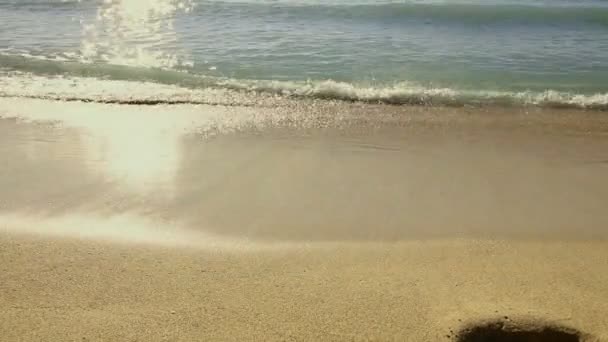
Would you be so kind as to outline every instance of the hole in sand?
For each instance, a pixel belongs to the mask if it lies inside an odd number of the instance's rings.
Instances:
[[[583,342],[581,334],[574,329],[539,323],[531,323],[519,325],[511,322],[491,322],[470,326],[462,330],[457,336],[456,341],[461,342]]]

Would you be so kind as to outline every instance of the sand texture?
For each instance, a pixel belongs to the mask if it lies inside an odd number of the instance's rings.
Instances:
[[[475,108],[431,108],[288,101],[271,107],[205,106],[133,106],[2,98],[0,104],[0,341],[368,341],[550,341],[608,341],[608,117],[602,113],[562,110]],[[555,326],[557,332],[542,329]]]

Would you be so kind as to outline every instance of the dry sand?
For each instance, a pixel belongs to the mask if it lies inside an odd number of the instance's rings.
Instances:
[[[539,321],[578,329],[592,340],[608,341],[608,181],[608,118],[601,113],[480,109],[433,109],[337,104],[308,104],[269,109],[192,106],[142,107],[0,99],[0,218],[0,341],[71,341],[358,340],[449,341],[466,325],[495,319],[511,326]]]
[[[269,251],[234,252],[102,244],[93,242],[5,236],[1,239],[2,280],[0,330],[4,341],[50,341],[111,340],[115,341],[304,340],[374,340],[451,341],[447,336],[468,322],[506,316],[513,320],[539,318],[577,328],[604,340],[608,339],[608,256],[606,243],[460,241],[456,240],[416,241],[381,244],[336,244]]]

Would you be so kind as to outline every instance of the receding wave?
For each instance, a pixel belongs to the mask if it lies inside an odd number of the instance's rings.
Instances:
[[[19,56],[0,55],[0,61],[3,68],[0,79],[0,97],[21,97],[59,100],[125,104],[206,104],[272,106],[277,104],[277,99],[305,99],[332,100],[400,105],[483,106],[491,105],[504,106],[530,106],[576,108],[600,110],[608,110],[608,93],[580,94],[553,90],[537,91],[507,91],[480,89],[460,89],[445,87],[427,87],[406,81],[385,85],[365,85],[331,80],[305,81],[248,80],[195,75],[180,71],[101,64],[91,64],[32,59]]]

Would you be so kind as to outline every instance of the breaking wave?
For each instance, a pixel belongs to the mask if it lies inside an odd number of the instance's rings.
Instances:
[[[602,110],[608,110],[608,93],[579,94],[548,89],[543,91],[512,91],[473,89],[458,89],[446,87],[429,87],[405,81],[396,83],[375,85],[350,83],[331,80],[307,81],[247,80],[198,75],[172,70],[102,64],[91,64],[29,58],[18,56],[0,55],[0,61],[3,68],[0,79],[0,97],[20,97],[75,101],[128,104],[176,104],[180,103],[205,104],[259,105],[267,98],[315,99],[403,105],[482,106],[530,106],[576,108]]]

